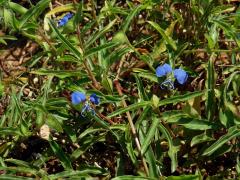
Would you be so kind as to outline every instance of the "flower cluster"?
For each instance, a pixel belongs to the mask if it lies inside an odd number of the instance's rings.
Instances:
[[[157,67],[156,72],[156,76],[159,77],[167,76],[169,74],[173,72],[171,71],[173,71],[174,77],[177,81],[178,83],[182,85],[186,82],[188,78],[188,74],[183,69],[179,68],[175,69],[174,72],[169,64],[166,63],[162,65]],[[162,88],[165,86],[171,89],[174,89],[174,85],[173,82],[174,82],[171,78],[167,78],[161,85],[161,89]]]
[[[73,16],[73,14],[69,12],[70,13],[65,14],[58,22],[58,27],[61,27],[67,24],[67,23]]]
[[[71,94],[71,101],[73,105],[77,105],[81,103],[85,104],[84,105],[81,111],[81,115],[84,116],[85,116],[84,113],[87,112],[91,112],[94,116],[95,112],[94,110],[91,106],[89,102],[88,100],[87,102],[87,98],[85,94],[81,92],[76,91]],[[100,99],[97,95],[93,93],[93,94],[90,95],[89,99],[92,104],[98,105],[100,103]]]

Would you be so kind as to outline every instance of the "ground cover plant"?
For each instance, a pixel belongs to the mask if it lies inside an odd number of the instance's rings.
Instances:
[[[112,179],[116,180],[135,179],[165,179],[169,180],[188,179],[238,179],[240,174],[239,150],[240,124],[240,53],[240,10],[238,1],[228,0],[188,0],[140,0],[64,1],[36,0],[20,1],[0,0],[0,67],[1,71],[0,92],[0,179]]]

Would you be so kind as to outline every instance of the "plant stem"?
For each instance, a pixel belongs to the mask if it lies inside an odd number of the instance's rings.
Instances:
[[[205,49],[199,49],[185,50],[182,52],[186,53],[190,53],[205,52],[226,52],[224,53],[233,52],[239,52],[240,50],[239,48],[235,48],[235,49],[228,50],[224,49],[209,49],[211,50]]]
[[[133,136],[137,147],[138,152],[140,156],[144,169],[145,172],[148,177],[149,173],[149,172],[147,164],[145,160],[141,151],[141,145],[139,139],[137,135],[137,131],[136,130],[131,116],[128,110],[126,113],[128,121],[129,122],[132,133]],[[119,67],[116,78],[114,80],[114,84],[117,90],[119,95],[123,97],[122,88],[118,80],[121,70],[121,68],[123,64],[125,57],[124,55],[119,64]],[[123,107],[127,108],[127,104],[125,100],[123,98],[122,101]]]
[[[96,88],[98,90],[101,88],[98,82],[92,72],[90,68],[85,60],[84,55],[83,58],[83,64],[87,72],[87,73],[91,80],[93,84],[94,88]],[[80,47],[82,51],[83,56],[84,54],[84,47],[82,38],[80,29],[80,25],[77,25],[77,35],[79,42]],[[75,0],[74,3],[76,3]]]

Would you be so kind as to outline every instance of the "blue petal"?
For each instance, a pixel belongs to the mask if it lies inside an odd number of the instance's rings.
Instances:
[[[84,93],[80,92],[73,92],[71,95],[71,100],[74,105],[80,104],[80,103],[85,101],[86,99],[86,97]]]
[[[72,13],[68,13],[63,17],[65,17],[69,19],[73,17],[73,14]]]
[[[58,26],[60,27],[65,25],[68,21],[68,19],[66,18],[64,18],[58,21]]]
[[[163,67],[166,73],[171,73],[172,71],[172,69],[170,65],[166,63],[163,65]]]
[[[186,72],[187,71],[183,71],[185,70],[178,68],[180,69],[175,69],[174,72],[174,76],[177,80],[179,84],[183,84],[187,81],[188,75]]]
[[[58,26],[60,27],[66,25],[69,20],[73,15],[74,14],[68,13],[70,14],[66,14],[63,18],[58,21]]]
[[[157,67],[156,72],[156,76],[158,77],[162,77],[167,75],[167,74],[172,72],[172,69],[170,65],[166,63],[164,65],[160,66]]]
[[[98,105],[100,102],[100,98],[94,93],[90,95],[90,101],[94,104]]]

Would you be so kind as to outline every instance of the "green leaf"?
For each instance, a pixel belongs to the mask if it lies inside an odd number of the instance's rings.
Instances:
[[[224,144],[233,138],[236,137],[240,136],[240,129],[235,126],[233,127],[231,127],[228,131],[228,133],[222,136],[214,143],[203,152],[203,155],[208,156],[212,154],[217,150]]]
[[[109,23],[109,24],[99,31],[92,35],[86,43],[85,45],[85,49],[88,49],[89,47],[90,46],[99,38],[107,32],[109,31],[112,26],[116,23],[117,19],[114,20]]]
[[[19,29],[22,29],[23,27],[29,20],[30,19],[34,16],[36,17],[37,15],[45,10],[45,8],[47,8],[49,4],[50,0],[43,0],[39,1],[36,5],[37,6],[35,6],[30,9],[22,16],[20,20]]]
[[[105,129],[110,131],[112,134],[113,135],[115,136],[118,141],[120,138],[117,133],[116,133],[112,130],[110,129],[110,125],[103,120],[101,119],[97,116],[92,116],[92,117],[99,125]]]
[[[3,9],[3,13],[4,23],[5,27],[9,28],[10,26],[11,28],[14,27],[14,16],[12,11],[6,8]]]
[[[209,136],[205,133],[202,133],[204,134],[197,135],[192,138],[191,143],[191,147],[197,144],[205,142],[212,141],[215,139]]]
[[[167,179],[165,180],[200,180],[199,177],[199,175],[183,175],[179,176],[171,176],[167,177]]]
[[[40,70],[32,71],[31,72],[32,74],[45,75],[58,77],[63,79],[67,77],[75,77],[73,76],[81,77],[86,75],[81,72],[82,71],[76,70],[52,70],[42,69],[38,69]]]
[[[96,128],[90,127],[92,128],[88,128],[79,135],[78,139],[82,139],[83,138],[89,134],[92,135],[97,132],[101,133],[99,132],[104,131],[106,131],[106,129],[100,128]]]
[[[215,54],[213,53],[210,58],[209,63],[208,61],[207,82],[207,89],[208,89],[207,93],[206,108],[207,116],[209,121],[213,121],[212,120],[214,113],[215,112],[213,107],[215,107],[215,96],[214,92],[215,84],[215,73],[214,66]]]
[[[159,166],[157,164],[157,160],[155,155],[153,151],[151,145],[146,152],[145,154],[147,162],[148,162],[149,170],[149,176],[153,178],[159,178],[160,176],[159,170]]]
[[[0,134],[3,135],[22,135],[22,134],[19,129],[11,127],[6,127],[4,128],[0,128]]]
[[[232,112],[233,111],[231,111],[228,109],[227,108],[224,112],[222,107],[221,109],[220,107],[219,114],[219,119],[222,124],[227,128],[228,128],[234,125],[234,120],[235,118]]]
[[[144,154],[149,146],[155,135],[156,131],[158,127],[159,122],[160,124],[160,119],[156,117],[153,116],[152,123],[146,136],[143,143],[141,151],[143,155]]]
[[[34,180],[37,178],[30,178],[22,176],[10,175],[5,174],[1,174],[0,179],[1,180]]]
[[[27,9],[19,4],[17,3],[12,2],[8,2],[9,6],[13,11],[17,12],[22,15],[26,13],[27,13],[28,9]]]
[[[181,125],[189,129],[196,130],[203,130],[212,129],[214,126],[214,124],[208,121],[204,120],[200,119],[202,120],[191,118],[182,117],[180,118],[176,118],[170,119],[172,118],[167,118],[167,120],[165,120],[169,123],[172,123]]]
[[[166,35],[165,31],[156,23],[151,21],[148,21],[148,23],[154,27],[162,36],[167,43],[172,46],[172,47],[175,51],[177,48],[177,47],[174,41],[170,36]]]
[[[156,75],[153,73],[149,71],[137,68],[134,68],[133,71],[134,72],[138,73],[138,76],[141,77],[148,79],[153,82],[154,82],[158,83],[158,79]]]
[[[129,28],[131,22],[134,17],[136,17],[136,15],[139,11],[140,9],[141,11],[142,5],[138,5],[140,6],[135,7],[129,14],[125,20],[123,21],[122,26],[120,29],[122,29],[122,30],[125,34],[126,32]]]
[[[138,89],[138,93],[141,100],[145,100],[145,101],[149,100],[149,99],[146,92],[144,88],[144,86],[141,80],[138,75],[139,74],[134,74],[134,75]]]
[[[159,126],[160,130],[167,140],[168,142],[169,147],[168,154],[171,160],[171,172],[174,172],[176,169],[178,165],[177,156],[177,152],[179,151],[179,147],[174,145],[172,138],[169,132],[162,124],[163,123],[159,123]]]
[[[151,105],[151,101],[145,101],[137,103],[127,106],[129,107],[127,107],[121,108],[111,113],[106,117],[111,118],[120,114],[125,113],[125,112],[130,111],[141,108],[147,106]]]
[[[124,171],[125,160],[124,155],[121,151],[120,153],[117,157],[116,174],[115,172],[116,176],[121,176],[125,174]]]
[[[9,159],[6,159],[5,162],[13,163],[14,164],[18,166],[26,167],[30,168],[32,166],[30,164],[24,161],[16,159],[11,159],[13,158]]]
[[[52,128],[59,132],[63,132],[63,129],[61,124],[62,124],[55,116],[49,113],[48,115],[47,113],[46,124],[48,125]]]
[[[61,57],[57,57],[57,61],[63,62],[61,61],[72,62],[79,63],[78,59],[75,57],[71,55],[65,55]]]
[[[146,106],[148,107],[144,108],[140,115],[135,124],[137,130],[138,129],[141,127],[141,126],[144,120],[145,120],[149,117],[148,114],[149,116],[152,112],[152,110],[151,106]]]
[[[15,167],[8,167],[0,166],[0,170],[2,170],[14,172],[18,172],[31,174],[35,176],[37,176],[39,173],[40,172],[35,169],[26,167],[19,167],[21,166]],[[2,175],[0,176],[1,178],[2,176]]]
[[[238,175],[240,175],[240,165],[239,156],[237,156],[236,163],[237,161],[236,168]]]
[[[59,159],[61,163],[65,170],[66,169],[72,169],[72,167],[71,162],[69,158],[64,152],[60,146],[54,141],[52,140],[53,141],[49,141],[49,143],[51,147],[51,148],[56,155]]]
[[[235,40],[238,46],[239,48],[240,46],[240,42],[238,36],[237,38],[236,30],[237,32],[236,28],[222,19],[220,20],[214,19],[213,22],[217,24],[219,27],[223,29],[226,34],[230,36],[233,40]]]
[[[83,10],[83,2],[82,0],[79,4],[78,2],[77,13],[76,11],[74,22],[76,28],[79,24],[80,24],[82,20],[84,15]]]
[[[63,179],[67,178],[67,179],[72,177],[74,176],[75,178],[78,177],[81,179],[81,177],[89,177],[90,174],[97,175],[102,175],[106,174],[106,170],[102,169],[103,168],[93,167],[81,167],[81,170],[77,170],[65,171],[51,175],[47,176],[51,179],[50,180],[60,179],[65,178]]]
[[[85,51],[87,52],[84,53],[84,57],[87,58],[87,57],[92,55],[98,52],[106,49],[111,48],[119,44],[115,42],[110,42],[108,43],[107,43],[100,45],[96,47],[91,48]]]
[[[152,99],[152,103],[154,108],[157,108],[160,100],[158,97],[159,96],[157,96],[154,94],[153,93]]]
[[[119,176],[112,179],[113,180],[155,180],[155,178],[151,178],[140,176],[124,175],[126,176]]]
[[[6,35],[2,36],[1,34],[0,39],[0,43],[7,45],[7,42],[4,40],[17,40],[17,38],[13,36]]]
[[[157,105],[159,106],[168,105],[166,104],[176,103],[189,100],[190,99],[200,96],[201,96],[206,92],[204,91],[195,91],[197,92],[193,92],[187,93],[183,95],[174,96],[163,100],[160,100],[159,104]]]
[[[80,147],[75,150],[74,151],[71,155],[71,159],[74,160],[78,159],[81,155],[94,145],[94,144],[98,142],[102,142],[106,140],[105,138],[106,134],[102,134],[104,135],[92,136],[88,136],[87,138],[81,139],[80,140]]]
[[[68,50],[70,50],[76,57],[77,59],[78,57],[79,61],[82,61],[82,56],[80,52],[64,37],[59,31],[56,27],[53,21],[49,20],[49,23],[54,32],[58,35],[57,36],[62,43],[66,46]]]
[[[111,78],[110,78],[105,74],[103,74],[102,83],[102,85],[104,88],[105,89],[109,92],[108,93],[112,94],[113,90],[113,83]]]

